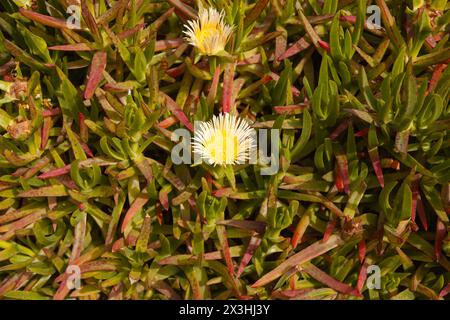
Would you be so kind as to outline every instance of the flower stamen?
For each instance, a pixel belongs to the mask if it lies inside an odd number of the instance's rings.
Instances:
[[[224,11],[219,12],[214,8],[210,7],[209,9],[201,8],[199,10],[198,19],[188,21],[183,32],[186,36],[186,39],[191,45],[196,47],[201,54],[212,56],[216,55],[225,49],[225,46],[231,35],[233,28],[224,22]]]
[[[209,164],[216,165],[222,165],[239,164],[243,163],[250,158],[250,154],[256,146],[256,140],[254,135],[254,131],[245,120],[237,118],[237,116],[227,113],[214,116],[212,120],[208,122],[201,122],[195,131],[193,144],[194,152]]]

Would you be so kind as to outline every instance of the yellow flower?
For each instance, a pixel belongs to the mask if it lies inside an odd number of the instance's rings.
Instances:
[[[187,29],[182,32],[186,35],[186,40],[192,45],[198,48],[200,53],[206,55],[215,55],[224,50],[226,44],[229,39],[233,28],[224,22],[224,11],[219,12],[214,8],[210,7],[209,9],[199,8],[198,20],[190,20],[185,27]]]
[[[194,133],[193,144],[194,153],[211,165],[222,165],[241,164],[250,158],[250,153],[255,151],[256,145],[256,141],[254,131],[245,120],[239,118],[235,115],[225,113],[218,116],[213,116],[212,120],[208,122],[202,122],[197,126]]]

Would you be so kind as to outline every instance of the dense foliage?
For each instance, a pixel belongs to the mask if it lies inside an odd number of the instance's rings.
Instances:
[[[450,192],[450,85],[449,8],[447,1],[349,0],[208,0],[80,0],[0,0],[0,150],[0,299],[445,299],[450,289],[450,238],[449,234]],[[173,164],[171,150],[179,142],[171,135],[176,128],[194,129],[192,124],[229,110],[248,120],[255,129],[279,129],[279,168],[275,175],[261,175],[265,163],[224,166]],[[187,21],[196,19],[200,6],[224,9],[224,22],[234,28],[224,51],[203,55],[183,37]],[[81,276],[80,286],[69,283],[78,272]],[[371,279],[379,267],[380,287]],[[376,25],[378,12],[382,26]]]

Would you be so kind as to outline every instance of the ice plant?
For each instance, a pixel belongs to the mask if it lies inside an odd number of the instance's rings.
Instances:
[[[186,35],[186,39],[192,46],[196,47],[201,54],[211,56],[216,55],[225,50],[225,46],[229,39],[233,28],[224,22],[224,11],[219,12],[215,8],[211,7],[209,8],[200,8],[199,11],[197,20],[192,20],[188,21],[183,32]]]
[[[193,144],[194,153],[209,164],[214,165],[226,165],[239,164],[243,163],[250,158],[250,155],[256,146],[256,141],[254,135],[254,131],[245,120],[239,118],[235,115],[229,113],[225,113],[214,117],[208,122],[201,122],[196,128],[194,133]]]
[[[333,1],[329,0],[293,1],[203,1],[163,0],[149,5],[148,1],[84,1],[0,0],[0,299],[178,300],[183,299],[302,299],[328,300],[359,299],[382,300],[415,299],[450,300],[450,103],[449,1]],[[384,28],[371,29],[372,5],[378,5]],[[82,31],[72,27],[72,9],[81,9]],[[184,147],[194,132],[193,159]],[[182,164],[172,160],[173,150],[183,152]],[[258,131],[258,150],[254,129]]]

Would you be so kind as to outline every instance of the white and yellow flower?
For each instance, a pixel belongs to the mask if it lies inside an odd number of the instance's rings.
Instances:
[[[198,18],[197,20],[192,20],[188,21],[183,32],[186,36],[186,39],[191,45],[196,47],[201,54],[211,56],[218,54],[225,49],[225,46],[229,39],[232,32],[233,28],[224,22],[224,11],[219,12],[214,8],[210,7],[209,9],[201,8],[199,9]]]
[[[193,147],[194,153],[207,163],[213,165],[224,165],[241,164],[250,159],[250,155],[255,152],[256,146],[255,130],[243,119],[239,118],[235,115],[225,113],[218,116],[213,116],[212,120],[208,122],[201,122],[195,129],[193,141]]]

